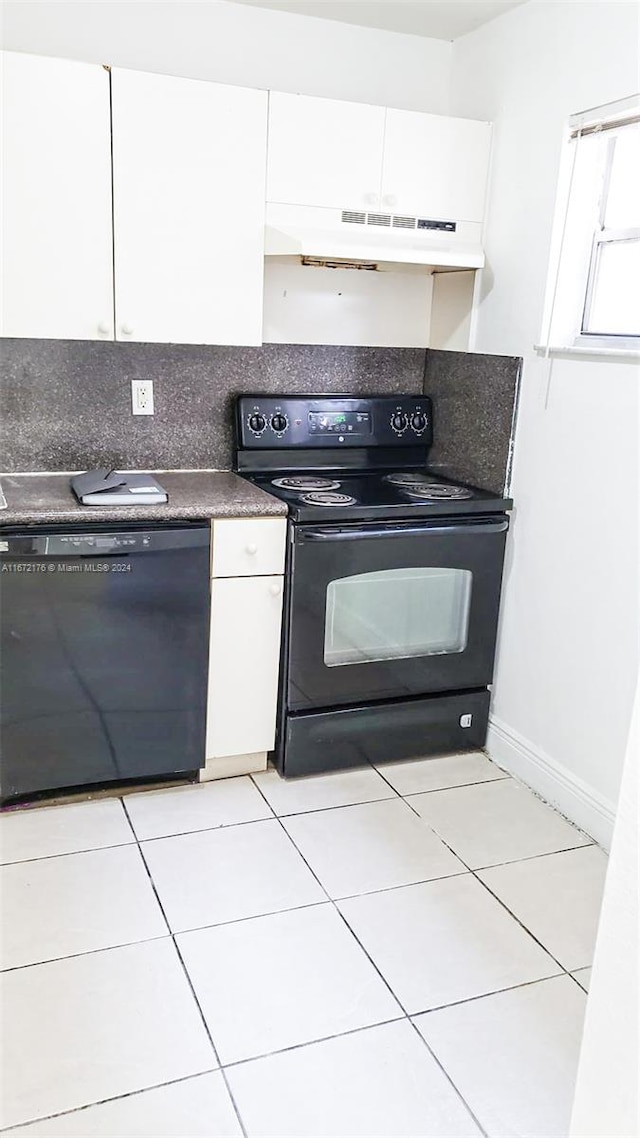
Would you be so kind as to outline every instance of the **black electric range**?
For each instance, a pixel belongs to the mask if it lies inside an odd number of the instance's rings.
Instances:
[[[486,738],[504,553],[511,499],[446,478],[428,466],[434,427],[431,402],[427,396],[357,397],[345,396],[241,396],[236,407],[236,470],[288,504],[289,521],[283,635],[275,763],[285,776],[481,747]]]

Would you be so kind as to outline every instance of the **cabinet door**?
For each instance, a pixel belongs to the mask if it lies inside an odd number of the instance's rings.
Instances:
[[[113,339],[113,309],[109,73],[101,66],[6,52],[2,54],[2,241],[3,250],[1,324],[4,336],[74,339]]]
[[[478,222],[483,221],[490,146],[491,126],[485,122],[388,109],[386,123],[381,208],[386,211],[437,219]]]
[[[266,92],[164,76],[115,69],[112,74],[114,206],[116,295],[116,339],[137,341],[224,344],[260,344],[262,339],[262,299],[267,109]]]
[[[281,629],[283,577],[273,577],[212,579],[211,631],[206,755],[208,759],[213,757],[269,751],[274,747]]]
[[[267,189],[267,200],[275,203],[363,210],[378,208],[381,180],[385,109],[377,106],[272,92],[270,96]]]

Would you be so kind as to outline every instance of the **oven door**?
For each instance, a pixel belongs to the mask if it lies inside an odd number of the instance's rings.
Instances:
[[[292,548],[288,651],[286,655],[287,707],[292,711],[446,691],[486,687],[492,680],[502,572],[508,519],[502,515],[406,523],[305,526],[295,528]]]

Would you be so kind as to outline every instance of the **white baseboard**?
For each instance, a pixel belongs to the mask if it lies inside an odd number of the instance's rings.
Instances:
[[[615,804],[590,787],[587,783],[495,716],[491,716],[486,747],[487,752],[496,763],[519,778],[543,798],[556,807],[571,821],[606,849],[610,848],[616,809]]]

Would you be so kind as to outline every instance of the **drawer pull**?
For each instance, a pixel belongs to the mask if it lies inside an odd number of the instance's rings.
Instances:
[[[281,583],[272,583],[269,587],[269,591],[274,597],[280,595],[282,591],[282,587]]]
[[[246,552],[250,555],[254,555],[257,553],[258,549],[257,545],[254,543],[249,543],[246,547]]]

